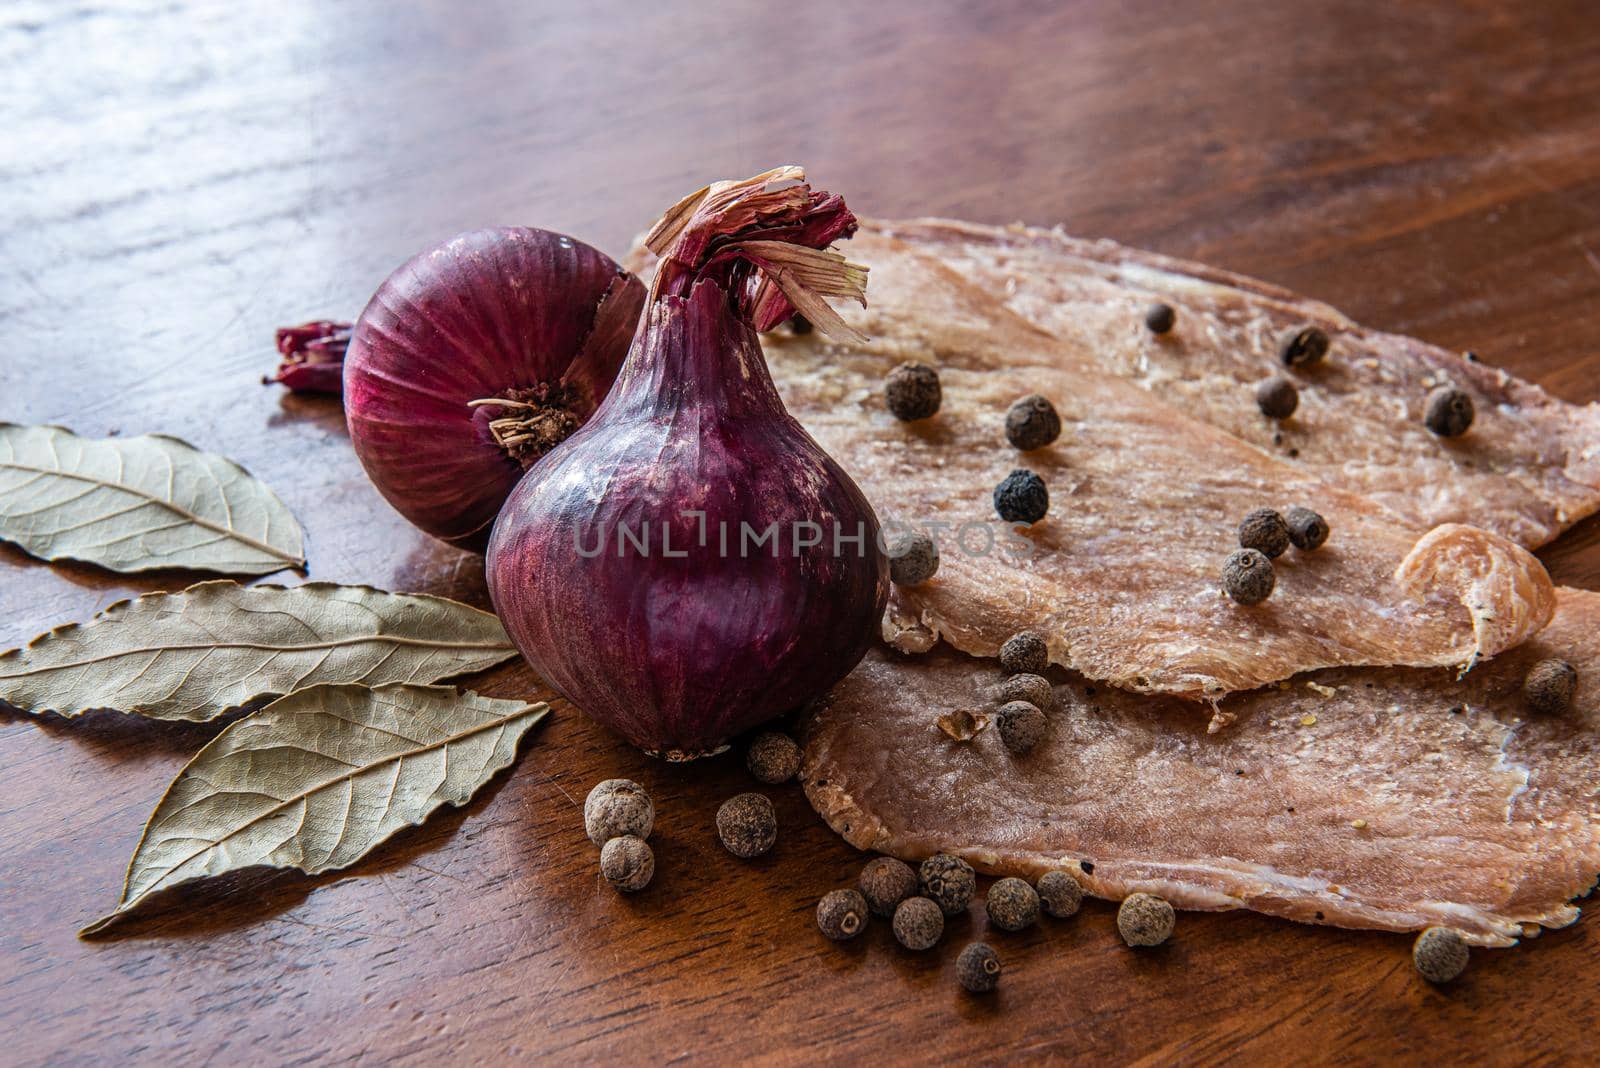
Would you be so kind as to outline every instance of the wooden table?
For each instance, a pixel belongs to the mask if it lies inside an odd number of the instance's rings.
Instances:
[[[320,315],[349,316],[396,263],[452,233],[485,224],[529,223],[572,232],[615,252],[676,197],[703,181],[797,160],[863,213],[1027,220],[1213,262],[1323,297],[1364,322],[1480,353],[1576,402],[1600,399],[1600,26],[1591,3],[1227,3],[1214,0],[1014,4],[721,4],[325,3],[72,5],[25,1],[0,10],[0,92],[6,124],[0,179],[0,419],[67,424],[87,435],[164,431],[235,457],[281,492],[309,530],[310,577],[486,600],[479,558],[443,548],[407,527],[369,488],[348,448],[337,403],[260,387],[275,326]],[[161,900],[108,942],[80,943],[73,931],[111,906],[141,825],[168,780],[215,728],[160,726],[104,713],[70,724],[0,712],[0,1063],[106,1059],[264,1062],[526,1057],[793,1061],[1049,1057],[1062,1060],[1450,1059],[1507,1062],[1595,1052],[1598,927],[1592,919],[1507,952],[1481,952],[1460,984],[1435,990],[1413,976],[1405,937],[1293,926],[1248,914],[1182,915],[1176,942],[1153,954],[1122,948],[1106,903],[998,942],[1009,969],[997,998],[965,998],[953,984],[953,957],[977,921],[964,921],[928,956],[897,952],[883,926],[843,949],[824,942],[811,922],[818,895],[853,880],[863,859],[823,828],[795,786],[772,791],[784,829],[774,855],[749,865],[723,854],[710,829],[716,803],[751,782],[734,758],[683,768],[653,764],[561,703],[514,768],[468,806],[401,835],[351,870],[313,879],[289,873],[230,879]],[[183,587],[194,575],[122,578],[85,566],[49,566],[0,547],[0,648],[139,592]],[[655,885],[623,899],[601,884],[577,806],[593,782],[622,774],[646,783],[660,810]],[[1558,581],[1600,589],[1600,524],[1589,521],[1543,554]],[[530,672],[512,666],[474,683],[491,696],[544,696]]]

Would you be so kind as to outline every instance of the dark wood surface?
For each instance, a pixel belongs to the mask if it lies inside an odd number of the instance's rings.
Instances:
[[[797,160],[863,213],[1050,223],[1248,272],[1330,301],[1364,322],[1477,352],[1577,402],[1600,396],[1600,23],[1592,4],[1212,2],[737,4],[322,3],[81,5],[43,0],[0,7],[0,419],[66,424],[87,435],[164,431],[235,457],[279,490],[309,530],[310,576],[486,601],[480,562],[413,532],[370,490],[348,448],[337,403],[259,387],[277,324],[355,312],[387,271],[418,249],[472,226],[526,223],[568,231],[616,252],[660,210],[701,181]],[[1591,919],[1504,952],[1479,952],[1462,982],[1441,991],[1414,977],[1405,937],[1293,926],[1248,914],[1186,915],[1166,949],[1134,954],[1117,942],[1110,905],[996,941],[1008,969],[997,998],[965,998],[953,983],[954,954],[982,923],[959,921],[934,954],[899,953],[882,925],[843,949],[824,942],[810,919],[819,894],[852,881],[863,860],[825,829],[794,786],[772,790],[783,828],[775,854],[747,865],[721,852],[710,829],[716,803],[751,783],[734,758],[681,769],[650,762],[561,703],[514,768],[468,806],[401,835],[345,873],[238,877],[162,899],[108,941],[80,943],[73,932],[112,905],[141,824],[168,780],[215,728],[159,726],[103,714],[70,724],[0,714],[0,1061],[318,1061],[523,1057],[792,1061],[1029,1058],[1173,1062],[1229,1059],[1551,1061],[1595,1050],[1600,929]],[[87,566],[48,566],[0,546],[0,648],[139,592],[182,587],[196,576],[117,577]],[[576,807],[594,781],[621,774],[643,781],[658,803],[657,878],[646,894],[624,900],[603,886]],[[1600,524],[1587,522],[1543,554],[1559,581],[1600,589]],[[527,670],[507,667],[473,683],[491,696],[541,696]]]

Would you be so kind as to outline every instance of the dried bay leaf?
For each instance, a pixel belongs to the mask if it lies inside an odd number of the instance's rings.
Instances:
[[[114,912],[79,931],[82,937],[99,933],[151,894],[197,880],[255,866],[295,868],[312,875],[349,866],[403,827],[419,824],[444,803],[461,806],[494,775],[512,762],[522,736],[549,711],[546,704],[493,699],[447,687],[324,685],[296,692],[227,727],[180,772],[152,814],[128,870],[121,899]]]
[[[180,592],[153,594],[112,605],[89,623],[63,626],[36,638],[28,646],[0,655],[0,699],[27,712],[53,711],[69,718],[93,709],[112,708],[157,719],[205,721],[252,701],[323,683],[427,683],[489,668],[517,654],[495,615],[439,596],[383,592],[369,587],[313,583],[287,588],[269,585],[244,587],[226,579],[201,583]]]
[[[0,538],[43,560],[82,560],[122,572],[180,568],[242,574],[263,574],[304,564],[303,532],[285,503],[235,462],[163,435],[94,440],[82,438],[63,428],[0,423]]]

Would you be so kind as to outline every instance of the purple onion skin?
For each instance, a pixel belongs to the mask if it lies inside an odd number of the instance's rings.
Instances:
[[[495,525],[486,558],[490,595],[503,624],[537,673],[582,711],[652,754],[683,760],[717,751],[735,735],[822,695],[860,661],[876,634],[888,594],[888,568],[872,507],[855,484],[783,408],[751,326],[734,313],[722,288],[702,280],[687,297],[667,296],[652,302],[614,389],[590,421],[545,457],[513,491]],[[779,523],[779,557],[772,558],[770,542],[741,559],[737,548],[741,521],[758,532]],[[798,519],[821,523],[824,543],[795,555],[791,524]],[[635,533],[648,521],[649,556],[627,541],[619,558],[617,526],[625,521]],[[864,532],[862,549],[847,541],[836,556],[832,536],[835,521],[845,537]],[[660,534],[665,522],[671,550],[687,557],[663,556]],[[684,511],[705,512],[706,546],[699,546],[700,520]],[[719,552],[719,523],[729,530],[729,553]],[[577,547],[592,551],[603,536],[605,553],[585,559]]]
[[[392,506],[421,530],[461,548],[481,551],[501,505],[524,473],[524,466],[497,443],[487,424],[504,408],[469,406],[472,401],[541,386],[570,386],[573,415],[586,420],[606,395],[624,357],[645,296],[644,286],[601,252],[564,235],[528,228],[499,228],[466,233],[407,262],[384,282],[357,321],[344,363],[344,405],[353,446],[370,479]]]

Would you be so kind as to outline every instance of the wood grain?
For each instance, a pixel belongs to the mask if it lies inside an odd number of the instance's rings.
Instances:
[[[0,12],[0,100],[8,125],[0,177],[0,419],[63,423],[86,435],[164,431],[234,457],[280,492],[307,527],[311,577],[447,595],[486,606],[480,559],[432,544],[387,509],[358,471],[335,403],[259,387],[277,324],[354,313],[388,271],[419,248],[472,226],[535,223],[617,250],[674,198],[703,181],[797,160],[862,212],[1054,224],[1248,272],[1330,301],[1363,322],[1479,353],[1575,401],[1600,400],[1600,27],[1591,4],[1190,2],[747,4],[153,3],[84,6],[15,0]],[[73,930],[111,906],[140,827],[166,782],[215,728],[151,725],[104,713],[70,724],[0,713],[0,1062],[563,1058],[791,1062],[836,1059],[1244,1060],[1553,1062],[1595,1052],[1594,921],[1477,958],[1457,986],[1436,990],[1414,978],[1403,937],[1294,927],[1251,915],[1183,915],[1173,944],[1142,954],[1119,945],[1109,905],[995,941],[1009,968],[997,998],[962,997],[952,980],[954,954],[983,924],[960,920],[935,953],[898,953],[882,923],[852,946],[826,944],[810,920],[820,893],[853,880],[862,859],[822,827],[795,786],[771,790],[784,828],[774,855],[747,865],[722,853],[710,826],[717,802],[751,782],[733,757],[686,769],[649,762],[559,702],[517,766],[464,811],[442,814],[343,874],[241,876],[158,901],[110,942],[80,943]],[[144,590],[181,588],[193,575],[118,578],[84,565],[48,566],[0,547],[0,647]],[[601,884],[577,806],[594,781],[621,774],[642,780],[658,804],[657,878],[645,894],[621,899]],[[1600,523],[1588,521],[1543,554],[1559,581],[1600,589]],[[476,684],[490,696],[546,697],[525,668],[504,668]]]

